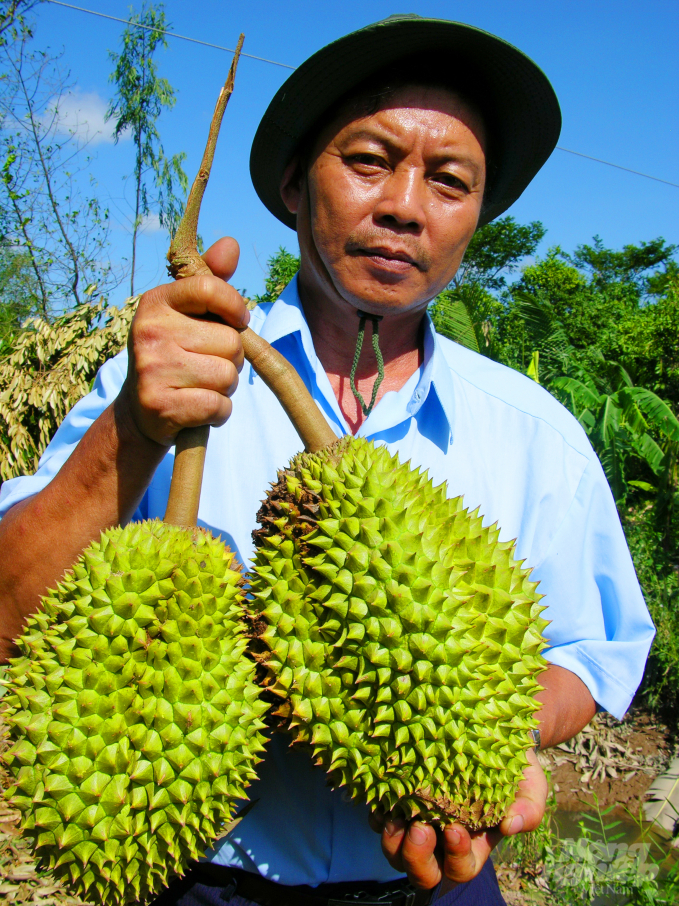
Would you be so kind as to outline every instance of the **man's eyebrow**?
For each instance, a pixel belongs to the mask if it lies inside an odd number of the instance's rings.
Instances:
[[[375,140],[394,146],[398,146],[398,143],[388,129],[376,126],[371,128],[365,127],[360,127],[355,130],[347,132],[342,138],[342,140],[366,139]]]
[[[341,143],[362,139],[376,141],[388,147],[392,147],[398,150],[402,150],[403,146],[387,127],[380,126],[373,127],[361,127],[347,133],[341,138]],[[456,153],[452,150],[448,152],[443,152],[437,155],[439,165],[448,162],[460,164],[468,167],[476,173],[480,171],[479,163],[465,154]]]

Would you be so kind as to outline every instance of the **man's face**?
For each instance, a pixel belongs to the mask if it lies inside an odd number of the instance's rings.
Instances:
[[[485,183],[485,138],[481,118],[450,90],[412,86],[398,90],[372,115],[358,116],[347,109],[322,131],[313,150],[305,179],[283,181],[282,196],[290,210],[297,213],[298,234],[302,256],[302,281],[307,288],[342,298],[345,302],[373,313],[402,312],[421,308],[452,280],[478,222]]]

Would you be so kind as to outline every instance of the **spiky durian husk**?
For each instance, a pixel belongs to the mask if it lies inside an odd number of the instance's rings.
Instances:
[[[43,602],[43,610],[30,618],[18,644],[23,656],[11,662],[3,708],[14,744],[6,757],[17,783],[8,793],[23,814],[23,825],[44,865],[69,882],[81,897],[110,906],[149,899],[215,839],[251,780],[263,746],[261,715],[266,708],[253,681],[255,665],[245,654],[242,578],[232,552],[205,530],[180,528],[153,521],[110,530],[86,550],[72,571]]]
[[[325,767],[334,786],[346,785],[352,795],[387,810],[443,823],[458,820],[473,829],[497,825],[514,799],[532,741],[539,673],[545,668],[540,598],[526,568],[513,558],[514,544],[500,542],[498,527],[484,527],[482,517],[463,508],[462,498],[447,499],[445,485],[434,488],[426,475],[364,439],[346,438],[319,454],[299,454],[278,480],[258,516],[262,528],[253,533],[258,549],[252,587],[254,613],[268,651],[260,657],[268,669],[267,688],[283,700],[278,711],[295,742],[310,747],[317,763]]]

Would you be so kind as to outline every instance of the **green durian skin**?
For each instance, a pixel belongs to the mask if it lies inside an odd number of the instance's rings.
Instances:
[[[215,839],[251,780],[264,745],[262,714],[266,709],[254,680],[255,666],[246,651],[242,577],[232,553],[208,532],[150,521],[108,531],[90,546],[27,625],[17,643],[23,655],[11,661],[2,711],[14,743],[5,756],[16,782],[7,794],[23,814],[23,831],[33,839],[37,857],[83,899],[109,906],[148,901]]]
[[[542,609],[530,571],[514,558],[514,544],[500,541],[497,526],[485,527],[481,515],[465,510],[461,498],[447,499],[445,484],[435,488],[427,476],[366,439],[344,438],[325,452],[297,455],[275,485],[258,516],[262,527],[253,534],[258,548],[251,590],[254,619],[265,626],[260,636],[268,649],[260,656],[268,671],[267,688],[282,700],[277,712],[296,743],[311,749],[315,761],[329,772],[330,785],[347,787],[351,796],[387,811],[444,824],[457,820],[473,830],[497,825],[514,799],[533,742],[529,731],[536,726],[538,675],[545,669]]]

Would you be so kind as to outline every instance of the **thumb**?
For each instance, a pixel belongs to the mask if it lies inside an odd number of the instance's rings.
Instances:
[[[532,749],[527,752],[529,764],[524,770],[523,779],[519,785],[516,798],[500,825],[500,830],[503,835],[512,835],[521,831],[532,831],[538,827],[544,815],[548,793],[548,783],[535,753]]]
[[[238,264],[240,252],[238,242],[234,239],[230,237],[223,237],[213,244],[203,255],[203,259],[214,275],[224,280],[228,280],[233,276]]]

